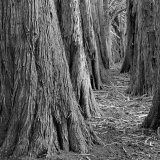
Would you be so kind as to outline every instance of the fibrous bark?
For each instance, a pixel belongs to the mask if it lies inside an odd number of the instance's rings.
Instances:
[[[135,28],[135,39],[133,44],[131,45],[134,45],[134,51],[132,61],[131,81],[130,90],[131,94],[136,95],[141,95],[146,94],[150,95],[153,94],[153,84],[154,70],[153,66],[152,59],[155,55],[155,35],[154,24],[153,19],[154,21],[153,10],[153,4],[154,3],[149,0],[141,0],[133,3],[137,3],[137,18],[135,22],[137,28]]]
[[[154,3],[153,3],[155,14],[154,18],[155,22],[155,29],[156,43],[155,56],[153,61],[155,61],[151,63],[154,64],[155,71],[154,80],[154,95],[152,103],[152,106],[148,115],[145,119],[143,123],[142,122],[142,127],[146,128],[157,129],[159,126],[160,128],[160,22],[160,1],[156,0],[154,5]]]
[[[144,128],[148,128],[156,130],[159,126],[160,128],[160,88],[157,88],[155,93],[154,94],[153,103],[152,101],[152,106],[149,113],[142,124],[143,129]],[[159,84],[158,87],[160,87]]]
[[[155,58],[155,36],[153,12],[153,3],[149,0],[144,0],[140,1],[136,0],[131,0],[127,1],[127,45],[125,54],[126,54],[123,65],[122,64],[121,72],[128,72],[130,69],[131,78],[129,90],[127,91],[133,95],[141,95],[146,94],[150,95],[153,94],[153,90],[154,70],[154,63],[152,60],[154,56]]]
[[[110,32],[110,38],[112,39],[112,45],[111,43],[112,51],[111,49],[112,54],[110,55],[112,55],[110,59],[113,61],[113,64],[119,62],[120,62],[120,61],[124,56],[124,42],[125,38],[124,36],[125,28],[121,21],[122,21],[121,19],[121,15],[117,15],[113,21],[111,23],[112,31],[115,31],[113,32],[116,34],[112,35],[111,34]],[[114,33],[112,32],[112,33],[112,34]]]
[[[88,65],[86,60],[86,56],[84,48],[84,43],[82,35],[82,23],[80,10],[79,5],[80,7],[80,1],[78,0],[71,0],[67,1],[65,0],[60,0],[58,5],[57,6],[57,10],[59,17],[60,24],[61,28],[61,32],[64,44],[65,45],[66,55],[68,58],[68,60],[70,72],[72,83],[76,97],[76,98],[80,105],[82,113],[83,114],[85,118],[89,118],[92,116],[99,115],[99,113],[93,93],[90,80],[90,77]],[[96,50],[95,51],[93,47],[92,48],[91,54],[95,54]],[[96,68],[96,72],[98,69],[100,68]],[[99,75],[95,75],[98,76],[99,79]],[[61,10],[58,9],[61,8]],[[93,68],[94,70],[94,65]]]
[[[80,1],[80,11],[82,20],[82,24],[83,40],[85,52],[87,58],[87,62],[89,67],[90,77],[93,90],[94,89],[100,89],[102,85],[100,74],[99,60],[98,56],[99,56],[98,52],[96,39],[94,29],[93,22],[91,1],[89,0],[83,0],[85,1]]]
[[[34,0],[31,1],[27,0],[16,1],[6,0],[0,0],[0,30],[1,34],[0,53],[0,132],[0,159],[5,159],[5,157],[12,159],[24,155],[28,155],[38,157],[54,154],[61,149],[69,151],[70,150],[83,153],[88,151],[88,146],[94,142],[96,142],[96,137],[89,126],[85,122],[79,108],[72,86],[68,65],[66,58],[65,51],[59,28],[54,1]],[[84,57],[78,54],[75,56],[84,58]],[[73,35],[78,37],[76,33]],[[72,5],[75,5],[72,0]]]
[[[137,14],[136,8],[136,4],[135,2],[137,1],[129,0],[127,2],[126,0],[127,11],[126,15],[127,19],[127,23],[126,38],[126,42],[125,55],[123,63],[121,69],[120,73],[125,73],[130,71],[132,66],[132,62],[134,58],[134,52],[136,43],[135,42],[135,31],[137,26],[136,22]]]
[[[101,81],[105,83],[106,83],[107,79],[108,81],[107,74],[107,69],[109,69],[109,61],[107,48],[106,33],[105,28],[104,11],[104,7],[103,0],[94,0],[96,1],[91,1],[92,7],[93,26],[94,28],[96,40],[98,51],[99,54],[98,55],[100,67],[100,73]]]

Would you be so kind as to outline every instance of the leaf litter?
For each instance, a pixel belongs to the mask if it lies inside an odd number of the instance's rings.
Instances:
[[[96,97],[97,104],[100,108],[102,112],[102,117],[95,117],[88,120],[88,123],[92,125],[94,130],[101,139],[101,144],[93,146],[88,154],[80,154],[69,152],[62,151],[60,155],[45,159],[46,160],[160,160],[160,128],[158,128],[156,132],[148,129],[139,128],[141,124],[147,115],[152,104],[153,97],[145,95],[141,96],[134,97],[126,93],[129,83],[130,79],[128,74],[120,74],[120,64],[117,68],[117,64],[108,71],[109,79],[109,83],[103,85],[103,90],[98,91],[94,91],[95,99]],[[43,158],[39,160],[44,160]]]
[[[102,111],[102,117],[96,117],[92,118],[89,122],[94,128],[98,135],[102,141],[102,146],[94,146],[91,151],[91,155],[95,156],[88,156],[93,160],[138,160],[160,160],[160,127],[156,132],[152,130],[146,129],[141,128],[140,126],[143,121],[147,115],[152,105],[153,96],[149,96],[145,95],[141,96],[132,96],[126,93],[129,83],[130,78],[128,74],[120,74],[119,68],[115,67],[109,70],[110,84],[105,84],[103,87],[103,91],[94,91],[95,97],[99,106]]]

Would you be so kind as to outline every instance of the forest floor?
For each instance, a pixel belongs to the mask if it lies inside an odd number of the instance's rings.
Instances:
[[[140,128],[140,126],[144,119],[147,115],[152,104],[152,96],[142,95],[144,96],[132,96],[125,93],[127,89],[129,84],[129,74],[120,74],[120,66],[115,66],[109,70],[110,85],[104,85],[104,91],[95,91],[94,93],[99,106],[103,112],[103,116],[92,119],[91,123],[94,127],[94,129],[103,142],[103,145],[93,147],[91,152],[88,158],[92,160],[160,160],[160,136],[159,132]]]
[[[147,115],[152,104],[152,98],[145,95],[141,96],[134,97],[130,95],[126,94],[129,82],[129,74],[120,74],[120,65],[117,65],[109,70],[110,84],[103,86],[103,90],[98,91],[94,91],[97,102],[103,113],[102,117],[95,117],[88,121],[93,126],[94,130],[100,138],[103,144],[99,145],[92,146],[90,153],[86,154],[64,153],[55,160],[160,160],[160,136],[159,132],[149,130],[143,129],[139,127],[142,122]]]
[[[130,78],[128,74],[120,74],[120,65],[121,64],[117,65],[109,70],[109,77],[110,85],[103,85],[103,90],[97,91],[93,91],[96,98],[97,102],[103,113],[103,117],[96,117],[90,120],[89,122],[93,127],[95,131],[102,141],[102,145],[93,146],[89,154],[83,154],[79,155],[74,153],[65,156],[67,160],[160,160],[160,137],[157,133],[150,130],[143,129],[139,127],[142,122],[147,115],[152,104],[152,96],[148,97],[145,95],[141,96],[137,96],[137,97],[126,94],[126,90],[127,90]]]

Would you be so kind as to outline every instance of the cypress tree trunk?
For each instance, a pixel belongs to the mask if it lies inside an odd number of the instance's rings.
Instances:
[[[124,26],[122,26],[122,23],[119,17],[121,16],[119,15],[117,15],[112,22],[109,23],[111,23],[110,26],[112,26],[114,30],[116,35],[118,35],[115,38],[115,42],[112,42],[112,47],[111,47],[113,51],[112,50],[112,55],[110,59],[114,62],[112,62],[113,64],[120,61],[122,57],[123,59],[124,55],[124,43],[123,45],[124,38],[123,34],[124,30]],[[110,34],[110,38],[112,39],[112,37]],[[116,41],[116,45],[114,44]]]
[[[151,1],[149,0],[140,0],[142,1],[137,1],[137,18],[135,22],[137,28],[135,28],[135,39],[133,44],[131,45],[134,45],[134,54],[132,60],[132,61],[131,84],[130,89],[131,94],[136,95],[140,95],[147,94],[149,95],[153,93],[153,84],[154,70],[152,62],[152,59],[155,55],[155,50],[154,52],[155,46],[155,37],[154,24],[153,19],[154,21],[153,10],[153,5]]]
[[[127,16],[126,14],[127,20],[127,27],[126,38],[126,42],[125,55],[124,59],[121,69],[120,73],[121,72],[122,73],[129,72],[131,69],[131,67],[135,68],[134,67],[133,65],[132,67],[132,62],[134,58],[134,52],[136,44],[135,41],[135,33],[137,26],[136,22],[137,16],[137,9],[136,11],[137,7],[137,2],[133,0],[128,0],[127,2],[126,0],[127,12]],[[136,62],[136,59],[135,60]]]
[[[100,67],[100,73],[101,81],[105,83],[107,80],[107,70],[109,67],[109,61],[107,49],[106,33],[105,28],[104,11],[104,7],[103,0],[94,0],[96,1],[91,1],[92,5],[92,11],[93,21],[93,25],[95,33],[96,41],[99,55],[98,55]]]
[[[61,29],[61,33],[63,38],[64,46],[65,44],[66,55],[68,58],[70,73],[73,87],[75,92],[76,98],[80,105],[82,113],[86,119],[92,116],[99,115],[98,110],[91,86],[89,70],[87,62],[84,48],[83,44],[81,17],[80,10],[79,6],[80,4],[79,0],[70,0],[68,1],[64,0],[60,0],[58,5],[57,6],[57,12],[58,12]],[[94,48],[92,49],[93,50],[91,54],[95,54]],[[100,68],[96,68],[97,70]],[[95,75],[98,76],[100,75]]]
[[[120,39],[120,59],[124,58],[125,44],[125,35],[126,29],[125,31],[126,25],[124,21],[123,23],[122,16],[123,15],[119,15],[119,19],[120,23],[119,25]]]
[[[31,1],[27,0],[16,1],[6,0],[0,0],[0,28],[1,32],[0,55],[0,134],[0,159],[5,159],[5,157],[12,159],[24,155],[31,155],[35,157],[39,157],[46,154],[51,155],[62,149],[69,151],[70,150],[83,153],[88,151],[88,146],[94,142],[96,142],[96,137],[90,128],[85,122],[78,106],[70,78],[69,70],[62,39],[60,32],[55,8],[54,1],[35,0]],[[83,58],[85,57],[77,53],[75,57],[79,57]],[[72,2],[73,11],[76,5]],[[74,36],[78,37],[75,31]]]
[[[154,69],[154,66],[153,57],[155,57],[155,35],[153,17],[153,5],[151,1],[149,0],[141,0],[143,1],[134,0],[136,1],[130,0],[128,1],[127,2],[127,44],[124,62],[121,69],[121,73],[130,71],[131,77],[130,86],[128,90],[132,95],[153,94]]]
[[[155,27],[156,43],[155,56],[153,60],[154,61],[153,63],[155,68],[155,72],[154,85],[155,83],[153,102],[152,101],[153,106],[152,106],[148,115],[145,119],[142,125],[142,127],[154,129],[158,129],[156,128],[160,127],[160,62],[160,28],[160,1],[156,0],[155,3],[154,7],[155,15],[154,20],[155,18]]]
[[[83,0],[85,1],[80,1],[80,10],[82,21],[82,25],[83,39],[84,47],[87,59],[87,61],[89,68],[90,75],[92,87],[93,89],[97,89],[99,90],[101,88],[102,84],[100,76],[99,58],[97,57],[99,56],[97,46],[96,38],[94,30],[93,21],[91,6],[91,1],[89,0]]]
[[[111,30],[112,26],[111,21],[111,16],[109,12],[109,4],[108,0],[104,0],[105,15],[106,29],[106,33],[107,47],[108,54],[109,60],[109,64],[110,66],[114,65],[114,60],[113,60],[114,58],[112,52],[112,39]]]

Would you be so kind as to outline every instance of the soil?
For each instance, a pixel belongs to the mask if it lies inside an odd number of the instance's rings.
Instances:
[[[160,160],[160,128],[156,131],[141,128],[140,126],[144,119],[147,115],[152,104],[152,96],[144,95],[140,97],[135,97],[131,96],[126,93],[129,83],[129,74],[120,74],[120,66],[115,66],[110,69],[108,74],[110,78],[110,85],[105,84],[103,87],[103,90],[98,91],[94,91],[95,96],[98,104],[102,111],[102,117],[95,117],[89,120],[89,122],[93,127],[95,131],[102,141],[100,145],[93,146],[88,154],[78,154],[70,152],[70,153],[61,152],[61,154],[54,157],[46,158],[40,158],[40,160]]]

